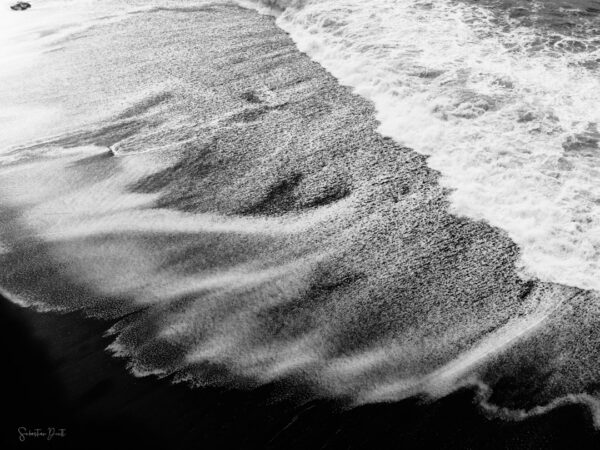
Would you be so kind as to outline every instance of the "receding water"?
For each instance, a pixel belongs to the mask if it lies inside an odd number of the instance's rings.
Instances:
[[[571,400],[596,405],[600,271],[600,129],[600,21],[598,2],[324,0],[303,2],[65,1],[48,1],[23,13],[0,11],[0,270],[0,287],[16,302],[43,310],[82,310],[88,314],[118,320],[112,352],[129,358],[133,373],[168,375],[200,385],[264,383],[286,377],[299,378],[324,395],[348,396],[358,402],[392,400],[418,394],[443,395],[464,384],[492,383],[524,360],[546,375],[522,383],[540,383],[527,404],[540,405],[531,415]],[[297,53],[295,45],[360,96],[372,101],[374,108],[341,88],[316,65]],[[488,411],[498,411],[491,397],[481,401]],[[238,4],[277,16],[260,16]],[[503,416],[524,417],[528,414],[503,411]],[[375,113],[382,136],[373,132]],[[292,40],[274,28],[273,20]]]

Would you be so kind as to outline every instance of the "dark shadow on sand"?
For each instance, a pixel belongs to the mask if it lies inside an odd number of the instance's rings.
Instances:
[[[216,389],[191,389],[184,384],[172,385],[168,379],[136,378],[127,373],[124,360],[113,358],[104,350],[112,338],[102,337],[110,322],[83,318],[80,313],[59,314],[49,313],[42,314],[21,308],[2,298],[0,302],[0,329],[4,362],[1,381],[4,416],[1,433],[3,449],[22,448],[63,448],[78,449],[115,448],[292,449],[365,449],[484,448],[488,449],[531,448],[598,448],[599,437],[587,412],[578,406],[563,407],[547,415],[522,422],[506,422],[484,418],[473,403],[474,393],[464,390],[442,400],[427,405],[415,400],[349,409],[340,402],[310,399],[297,392],[293,396],[283,382],[247,391]],[[18,427],[33,429],[66,428],[66,438],[55,437],[49,442],[43,438],[27,438],[24,443],[19,441]]]

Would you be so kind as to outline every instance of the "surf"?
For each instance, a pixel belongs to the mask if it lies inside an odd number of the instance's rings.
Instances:
[[[221,2],[195,8],[171,2],[126,10],[117,22],[102,19],[60,48],[46,42],[28,64],[41,70],[4,75],[2,97],[12,120],[0,157],[1,224],[0,283],[5,293],[20,304],[44,310],[82,310],[86,315],[113,320],[111,353],[127,358],[132,374],[166,376],[196,386],[253,386],[285,379],[297,386],[310,386],[316,395],[350,399],[356,403],[397,400],[411,396],[441,397],[466,384],[490,383],[519,369],[521,358],[534,361],[536,373],[554,373],[555,383],[541,383],[532,402],[551,405],[556,398],[580,398],[597,378],[595,335],[597,294],[543,280],[563,280],[574,286],[589,286],[594,262],[594,215],[579,228],[564,225],[586,204],[594,130],[567,142],[577,154],[566,162],[561,139],[573,132],[563,103],[549,104],[549,94],[581,78],[570,98],[574,118],[586,104],[580,88],[596,86],[592,67],[570,67],[564,54],[538,54],[525,64],[522,50],[508,48],[496,17],[478,6],[460,3],[378,2],[374,5],[348,1],[340,3],[292,2],[267,5],[289,37],[273,26],[273,20]],[[35,122],[20,136],[19,121],[41,106],[45,124]],[[564,185],[582,188],[581,195],[557,203],[553,193]],[[546,352],[541,361],[529,350],[532,343]],[[591,248],[568,246],[556,253],[568,238]],[[565,265],[568,259],[580,269],[579,279]],[[337,77],[297,52],[296,45]],[[534,100],[521,110],[527,89]],[[513,271],[520,257],[523,277]],[[518,248],[501,229],[516,237]]]
[[[600,209],[598,201],[599,117],[597,106],[600,101],[599,69],[594,63],[600,56],[600,32],[592,1],[574,4],[572,8],[552,7],[552,2],[510,3],[502,7],[494,2],[477,3],[454,1],[387,1],[379,2],[344,1],[340,2],[260,2],[260,8],[277,15],[277,24],[292,36],[299,48],[333,74],[338,80],[375,104],[381,133],[428,156],[428,164],[443,174],[442,183],[452,190],[452,213],[486,221],[507,231],[521,249],[519,269],[522,276],[594,290],[600,289]],[[577,25],[566,27],[553,23],[561,12]]]

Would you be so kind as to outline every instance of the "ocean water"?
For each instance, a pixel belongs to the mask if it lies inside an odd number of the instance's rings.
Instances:
[[[265,2],[284,9],[278,16],[278,24],[291,34],[297,45],[344,83],[375,103],[383,134],[431,157],[428,164],[443,173],[443,183],[452,189],[453,211],[476,219],[482,219],[507,231],[523,250],[520,265],[523,275],[589,289],[600,289],[600,221],[598,173],[600,31],[598,1],[564,2],[560,1],[389,1],[364,1]]]
[[[0,286],[13,301],[42,310],[82,310],[93,316],[121,319],[113,329],[113,353],[129,358],[133,374],[169,376],[198,385],[264,383],[292,376],[313,385],[321,395],[348,396],[357,402],[388,401],[425,393],[436,398],[468,383],[482,387],[481,407],[487,413],[518,420],[568,402],[582,402],[597,410],[600,265],[600,2],[596,1],[277,1],[55,1],[44,2],[23,13],[0,11],[0,270]],[[373,102],[373,111],[333,86],[321,70],[295,53],[296,46],[359,96]],[[538,376],[520,380],[517,388],[495,388],[502,376],[513,376],[526,363]],[[374,113],[380,134],[393,139],[395,146],[368,130]]]
[[[600,290],[600,198],[598,194],[598,121],[600,38],[597,2],[515,1],[464,2],[388,1],[366,2],[288,1],[239,3],[278,15],[277,24],[290,33],[296,44],[337,78],[376,105],[381,133],[430,157],[429,165],[443,174],[442,182],[452,190],[452,212],[476,219],[482,219],[507,231],[523,252],[519,264],[522,275],[588,289]],[[120,21],[134,10],[152,9],[149,3],[137,2],[106,6],[90,1],[75,4],[46,3],[18,19],[3,11],[3,73],[25,70],[27,59],[60,43],[61,36],[82,33],[97,22]],[[25,107],[9,97],[3,112],[5,123],[2,146],[60,130],[61,113],[39,104]],[[90,115],[74,113],[69,119],[79,121]]]

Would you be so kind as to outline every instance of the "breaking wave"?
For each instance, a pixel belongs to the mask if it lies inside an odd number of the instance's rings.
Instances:
[[[522,250],[520,265],[522,275],[589,289],[600,289],[600,193],[598,187],[600,100],[600,24],[596,1],[574,3],[571,8],[551,2],[469,2],[453,1],[344,1],[267,1],[259,4],[276,8],[277,24],[290,34],[299,47],[357,93],[375,103],[380,132],[430,157],[427,164],[443,173],[442,183],[452,189],[452,212],[484,220],[507,231]]]

